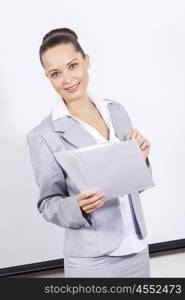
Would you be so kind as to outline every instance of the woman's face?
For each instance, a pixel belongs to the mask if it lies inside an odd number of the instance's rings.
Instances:
[[[58,45],[47,50],[43,54],[42,59],[46,75],[50,81],[52,85],[59,95],[63,97],[67,101],[83,97],[86,93],[86,89],[88,85],[89,78],[88,73],[88,68],[90,68],[89,55],[88,57],[87,53],[84,59],[80,52],[77,52],[71,43],[67,43],[69,44],[64,44]],[[70,89],[67,88],[74,86],[72,85],[78,85]]]

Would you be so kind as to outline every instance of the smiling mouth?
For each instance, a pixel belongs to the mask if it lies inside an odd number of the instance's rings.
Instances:
[[[74,85],[70,87],[65,89],[66,90],[73,89],[71,88],[75,88],[80,84],[78,83],[76,84],[74,84]]]

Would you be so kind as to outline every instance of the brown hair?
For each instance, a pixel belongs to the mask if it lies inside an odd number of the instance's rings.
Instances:
[[[54,29],[50,31],[46,34],[45,35],[42,40],[42,43],[39,50],[39,55],[40,61],[43,67],[44,67],[43,63],[42,58],[43,53],[48,49],[58,45],[61,44],[66,44],[70,43],[73,45],[77,52],[80,52],[82,55],[84,59],[85,55],[85,54],[80,45],[78,42],[78,37],[76,33],[72,30],[68,28],[57,28],[59,29]]]

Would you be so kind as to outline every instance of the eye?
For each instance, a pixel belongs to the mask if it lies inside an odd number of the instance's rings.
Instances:
[[[74,65],[77,66],[79,64],[76,63],[74,63],[70,65],[70,69],[72,65],[73,67]],[[73,68],[72,67],[72,69],[73,69]]]
[[[59,72],[56,72],[52,73],[51,77],[55,77],[57,76],[58,73],[61,73]],[[55,75],[56,75],[56,76],[55,76]]]

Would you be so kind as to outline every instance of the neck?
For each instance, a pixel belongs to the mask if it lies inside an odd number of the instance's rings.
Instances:
[[[91,101],[88,95],[86,93],[85,95],[80,97],[81,98],[75,98],[77,99],[66,101],[65,99],[65,103],[67,108],[72,115],[79,115],[86,114],[90,112],[91,112],[94,107],[94,105]]]

